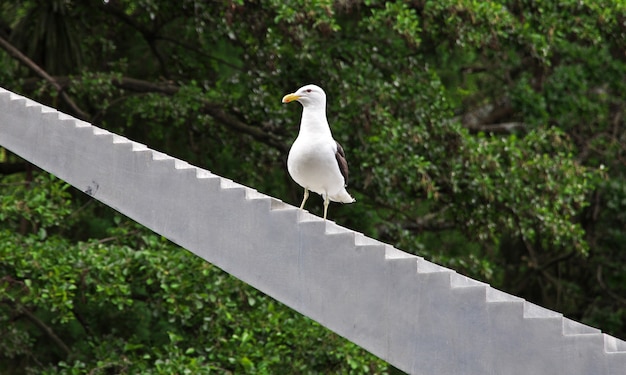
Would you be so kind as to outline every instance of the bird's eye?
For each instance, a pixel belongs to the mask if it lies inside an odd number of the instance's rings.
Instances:
[[[308,93],[312,92],[312,89],[307,89],[306,92]]]

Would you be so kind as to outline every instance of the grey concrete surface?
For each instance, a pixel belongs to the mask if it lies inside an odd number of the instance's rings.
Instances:
[[[505,293],[422,259],[315,216],[251,189],[61,113],[0,88],[0,145],[167,238],[409,373],[428,375],[502,375],[513,374],[626,375],[626,342]]]

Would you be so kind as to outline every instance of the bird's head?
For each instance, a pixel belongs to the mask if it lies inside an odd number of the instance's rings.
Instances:
[[[325,107],[326,103],[326,95],[322,88],[315,85],[306,85],[297,90],[295,93],[288,94],[283,97],[282,103],[288,103],[293,101],[297,101],[301,103],[305,107],[319,107],[317,106]]]

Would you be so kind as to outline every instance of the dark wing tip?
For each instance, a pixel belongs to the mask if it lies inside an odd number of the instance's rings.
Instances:
[[[335,154],[336,160],[337,160],[340,171],[344,178],[345,186],[349,185],[348,184],[348,181],[349,171],[347,162],[344,151],[341,145],[337,142],[336,141],[337,146],[337,150]]]

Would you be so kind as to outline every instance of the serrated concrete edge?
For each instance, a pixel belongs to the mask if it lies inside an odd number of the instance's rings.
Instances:
[[[475,375],[530,374],[609,375],[626,374],[626,342],[505,293],[415,256],[300,210],[279,200],[102,129],[0,88],[0,145],[115,209],[350,340],[404,371],[415,374],[452,374]]]

